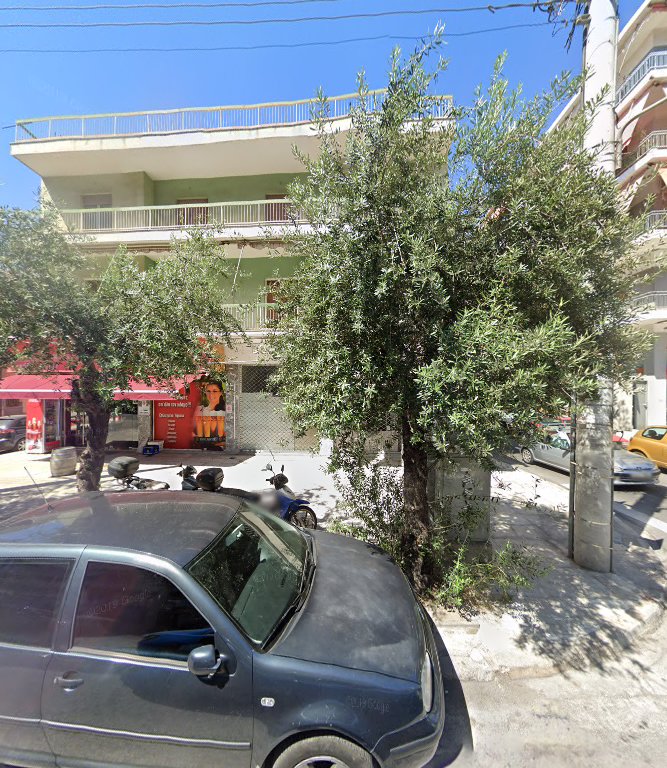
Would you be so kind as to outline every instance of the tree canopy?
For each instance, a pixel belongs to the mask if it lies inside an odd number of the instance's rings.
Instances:
[[[120,248],[100,274],[95,290],[81,278],[88,260],[97,258],[82,251],[82,242],[63,230],[54,210],[25,211],[5,208],[0,209],[0,276],[3,284],[0,306],[0,366],[21,363],[25,371],[49,372],[59,365],[73,371],[72,401],[87,413],[89,420],[88,446],[82,455],[78,481],[81,491],[98,488],[114,390],[127,390],[132,380],[168,385],[187,374],[196,374],[215,365],[217,345],[230,340],[229,333],[238,329],[236,321],[224,310],[224,257],[211,232],[195,231],[182,240],[173,240],[170,252],[141,266],[137,257]]]
[[[437,35],[403,62],[397,50],[392,59],[386,96],[379,107],[360,77],[359,107],[352,111],[350,131],[342,137],[326,117],[326,99],[319,105],[320,154],[302,158],[307,175],[293,184],[289,193],[301,215],[313,224],[290,229],[290,252],[302,257],[296,276],[283,287],[280,320],[271,344],[282,362],[276,378],[289,415],[301,430],[313,428],[335,441],[334,466],[356,456],[368,435],[393,425],[402,435],[405,510],[415,532],[404,545],[413,551],[416,583],[425,575],[423,551],[429,539],[431,522],[425,497],[428,457],[468,456],[485,462],[509,435],[529,432],[538,413],[559,415],[575,390],[582,395],[595,393],[600,375],[620,381],[635,364],[641,336],[633,327],[629,300],[633,290],[631,243],[637,229],[624,209],[613,177],[597,171],[594,160],[581,142],[591,113],[586,109],[559,130],[545,131],[552,109],[579,86],[563,76],[547,91],[528,101],[504,79],[500,58],[487,90],[478,89],[470,107],[455,109],[446,120],[438,118],[440,98],[433,94],[435,82],[445,66],[441,59],[428,70],[428,55],[440,45]]]

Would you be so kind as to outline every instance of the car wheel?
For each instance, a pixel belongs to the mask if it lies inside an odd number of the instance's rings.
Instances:
[[[304,505],[299,507],[289,515],[289,522],[297,527],[311,529],[317,529],[317,519],[315,513],[310,507]]]
[[[529,448],[523,447],[520,452],[522,461],[526,464],[530,464],[534,463],[534,456],[532,452]]]
[[[25,450],[25,438],[20,438],[15,445],[15,450],[17,451],[21,451]]]
[[[303,739],[293,744],[284,750],[273,763],[273,768],[372,768],[373,762],[371,755],[359,746],[343,738],[331,735]]]

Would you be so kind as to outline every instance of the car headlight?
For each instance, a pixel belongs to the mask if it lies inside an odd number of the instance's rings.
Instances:
[[[431,711],[433,704],[433,670],[430,655],[426,652],[422,667],[421,678],[421,690],[424,710],[427,714]]]

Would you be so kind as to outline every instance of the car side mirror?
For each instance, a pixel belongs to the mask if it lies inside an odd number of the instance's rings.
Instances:
[[[223,654],[217,654],[214,645],[205,645],[192,650],[188,656],[188,668],[191,673],[196,676],[211,679],[220,671],[226,669],[229,658]]]

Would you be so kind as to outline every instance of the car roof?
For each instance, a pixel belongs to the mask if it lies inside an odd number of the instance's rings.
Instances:
[[[102,546],[142,552],[167,558],[183,566],[205,548],[231,520],[241,504],[241,498],[226,494],[185,491],[155,491],[137,492],[129,491],[122,493],[89,493],[50,503],[12,517],[0,523],[0,545],[53,545],[55,551],[59,545],[90,546]]]

